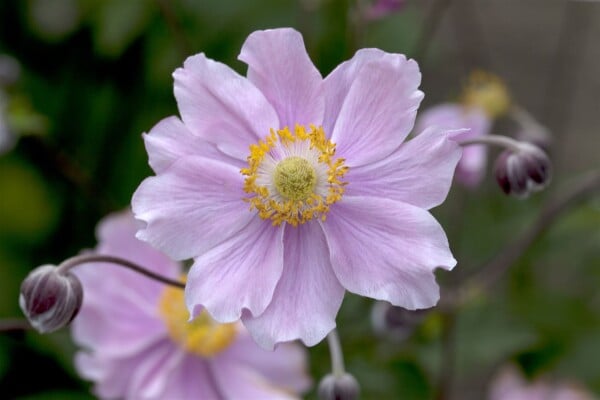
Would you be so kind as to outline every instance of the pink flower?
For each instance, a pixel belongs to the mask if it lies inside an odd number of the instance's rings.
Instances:
[[[527,382],[520,373],[515,366],[509,366],[504,368],[494,381],[491,388],[488,399],[491,400],[592,400],[594,397],[576,384],[568,382],[554,382],[544,379],[538,379],[532,382]]]
[[[458,131],[450,136],[455,140],[459,141],[473,139],[490,133],[492,121],[483,110],[477,107],[468,107],[460,104],[444,103],[428,109],[420,115],[415,131],[418,133],[428,127],[437,126],[441,128],[452,130],[456,130],[467,127],[468,131]],[[484,177],[487,163],[487,147],[483,146],[471,145],[464,148],[461,160],[458,164],[456,171],[456,180],[467,187],[475,187],[480,184]]]
[[[151,166],[158,175],[145,179],[132,198],[134,216],[145,224],[136,235],[176,259],[194,258],[186,290],[186,303],[194,317],[204,308],[219,322],[232,322],[240,318],[257,342],[268,349],[278,342],[300,339],[308,346],[318,343],[335,327],[335,319],[346,290],[412,309],[433,307],[440,295],[433,271],[436,267],[451,269],[455,264],[443,229],[427,210],[444,202],[461,149],[440,130],[434,128],[403,144],[412,127],[423,93],[418,90],[421,75],[415,61],[376,49],[362,49],[323,79],[306,52],[301,35],[291,28],[252,32],[243,45],[239,58],[248,64],[247,78],[201,54],[189,58],[175,73],[175,95],[183,121],[173,116],[162,121],[144,136]]]
[[[76,367],[82,377],[95,381],[94,392],[101,398],[152,399],[295,399],[295,394],[306,389],[310,382],[305,373],[306,365],[305,352],[298,344],[283,344],[274,352],[268,352],[258,347],[240,324],[218,325],[205,312],[194,322],[188,323],[182,289],[168,287],[127,270],[104,264],[81,266],[74,270],[84,286],[84,301],[78,317],[74,320],[72,332],[75,341],[84,348],[76,355]],[[181,266],[146,244],[135,239],[136,224],[130,212],[109,216],[98,227],[99,244],[96,251],[101,254],[119,256],[142,265],[159,274],[176,279],[182,273]]]
[[[399,11],[406,6],[406,0],[375,0],[366,7],[365,14],[366,19],[371,20],[377,20],[385,17],[391,14]]]

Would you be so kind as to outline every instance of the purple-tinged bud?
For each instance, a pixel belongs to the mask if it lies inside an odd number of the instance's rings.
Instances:
[[[0,85],[7,85],[15,83],[18,79],[20,75],[20,66],[18,62],[12,57],[5,55],[0,55]]]
[[[356,379],[350,373],[345,373],[340,376],[336,376],[333,374],[326,375],[321,381],[318,388],[318,396],[320,400],[355,400],[359,398],[360,388]]]
[[[404,308],[391,305],[390,303],[383,301],[374,303],[371,313],[371,320],[373,328],[378,335],[397,341],[402,341],[411,335],[416,327],[423,321],[429,310],[408,310]]]
[[[41,333],[49,333],[57,330],[69,324],[77,314],[81,306],[83,298],[83,289],[78,277],[68,272],[59,272],[58,268],[52,265],[43,265],[30,272],[21,285],[20,291],[19,304],[23,312],[34,329]]]
[[[515,151],[509,150],[502,152],[495,162],[495,174],[497,182],[505,193],[519,197],[526,197],[533,192],[543,189],[549,182],[551,178],[551,164],[547,155],[538,147],[532,144],[522,142],[519,146],[521,148]]]
[[[372,21],[381,19],[389,15],[400,11],[405,5],[406,1],[404,0],[374,0],[364,11],[364,15],[365,19]]]

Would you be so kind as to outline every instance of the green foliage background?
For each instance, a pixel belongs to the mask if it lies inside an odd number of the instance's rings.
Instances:
[[[21,137],[15,149],[0,157],[0,318],[19,317],[18,290],[22,278],[35,266],[58,262],[95,245],[94,225],[107,213],[127,207],[136,186],[151,173],[140,135],[164,117],[178,113],[172,93],[172,73],[188,55],[201,52],[244,73],[244,65],[235,59],[246,36],[256,29],[291,25],[302,32],[311,57],[324,75],[353,54],[357,45],[380,48],[413,56],[426,14],[433,1],[411,2],[402,12],[370,25],[357,40],[348,14],[355,3],[343,0],[313,1],[75,0],[1,0],[0,5],[0,51],[18,58],[23,69],[19,82],[8,90],[15,101],[10,113]],[[600,300],[597,289],[600,284],[600,204],[597,198],[566,214],[520,259],[498,285],[451,315],[434,309],[407,340],[400,342],[377,337],[370,326],[371,301],[347,294],[338,322],[348,368],[359,379],[365,399],[432,399],[440,396],[440,382],[451,377],[452,385],[442,390],[458,399],[481,398],[498,367],[508,362],[518,363],[530,378],[542,375],[579,381],[600,395]],[[443,288],[456,284],[503,249],[504,244],[513,239],[534,220],[545,200],[557,193],[579,172],[598,167],[597,163],[570,165],[568,160],[561,164],[551,190],[522,202],[503,196],[490,178],[479,191],[469,192],[455,186],[446,204],[434,211],[447,231],[459,265],[454,272],[438,274]],[[74,350],[67,330],[44,337],[31,332],[0,335],[0,392],[3,398],[44,399],[90,399],[89,384],[78,379],[71,364]],[[425,106],[454,97],[465,77],[444,58],[450,44],[439,35],[434,37],[427,56],[423,59]],[[326,344],[310,348],[311,370],[316,381],[330,370]],[[518,68],[503,71],[519,83]],[[529,88],[520,86],[515,91],[521,94]]]

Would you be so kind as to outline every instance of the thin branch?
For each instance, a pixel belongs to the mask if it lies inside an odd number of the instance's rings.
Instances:
[[[498,255],[488,263],[479,268],[477,273],[470,279],[455,293],[448,293],[447,301],[454,305],[459,305],[463,304],[473,297],[485,291],[494,285],[506,272],[531,246],[537,239],[541,237],[558,218],[587,198],[600,192],[600,170],[596,170],[588,174],[569,190],[563,190],[560,195],[549,201],[539,214],[536,220],[519,237],[498,253]]]
[[[417,39],[413,56],[419,63],[423,63],[428,51],[433,38],[448,7],[452,0],[435,0],[429,11],[422,25],[422,28]]]
[[[5,332],[24,331],[33,329],[29,323],[26,319],[14,318],[10,318],[8,319],[0,319],[0,332],[4,333]]]
[[[167,278],[130,261],[116,257],[104,255],[91,254],[89,255],[82,255],[73,257],[66,260],[58,266],[59,272],[64,273],[78,265],[90,263],[107,263],[116,265],[130,269],[147,277],[163,283],[169,285],[183,289],[185,287],[185,283]]]
[[[339,337],[335,328],[328,334],[327,338],[329,347],[332,366],[332,372],[335,377],[342,377],[345,373],[345,369],[343,355],[339,338]]]

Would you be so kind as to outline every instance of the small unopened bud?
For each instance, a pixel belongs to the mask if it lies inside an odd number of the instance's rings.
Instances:
[[[5,55],[0,55],[0,85],[7,85],[15,83],[18,79],[20,74],[20,66],[18,62],[12,57]]]
[[[19,302],[21,309],[34,329],[41,333],[47,333],[55,331],[69,324],[78,313],[83,299],[83,290],[79,279],[74,275],[68,272],[61,273],[54,265],[45,265],[37,268],[30,273],[21,284]]]
[[[392,340],[401,341],[410,336],[418,325],[422,322],[429,310],[410,310],[400,307],[394,306],[387,302],[382,301],[374,303],[371,313],[371,319],[374,330],[378,335],[383,336]]]
[[[364,11],[364,15],[365,19],[373,21],[381,19],[389,15],[399,11],[405,6],[406,0],[374,0]]]
[[[336,376],[332,374],[326,375],[321,381],[318,388],[318,396],[320,400],[355,400],[359,398],[360,388],[356,379],[350,373],[345,373],[340,376]]]
[[[549,183],[551,175],[551,164],[547,155],[539,148],[532,144],[521,142],[520,149],[515,151],[507,150],[500,154],[495,164],[495,174],[497,182],[505,193],[519,197],[527,197],[530,193],[541,190]]]

